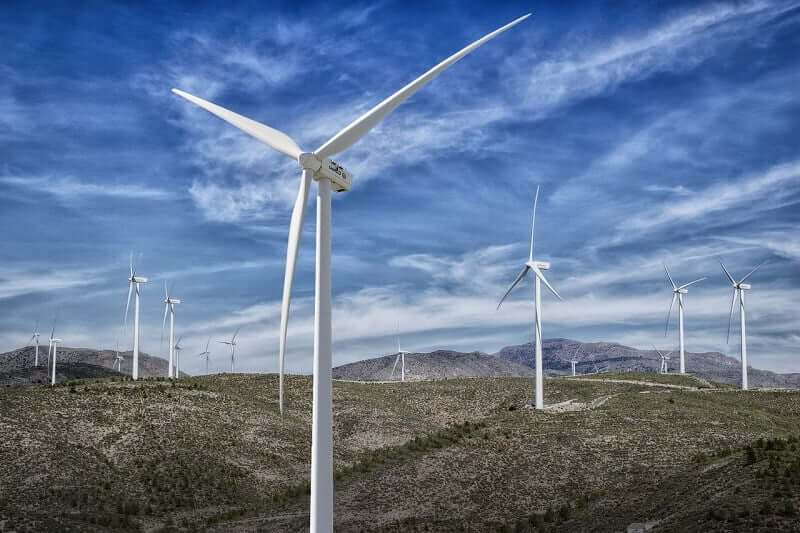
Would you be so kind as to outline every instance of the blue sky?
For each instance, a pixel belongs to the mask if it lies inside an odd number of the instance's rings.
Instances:
[[[537,257],[553,262],[548,277],[566,300],[544,296],[544,336],[616,341],[639,347],[675,347],[678,333],[663,334],[669,298],[661,263],[666,261],[679,282],[709,275],[687,297],[687,350],[719,350],[738,357],[738,342],[725,343],[730,292],[717,261],[720,257],[739,278],[764,259],[747,296],[750,362],[755,367],[798,372],[800,223],[800,2],[703,3],[381,3],[354,5],[275,3],[81,3],[3,3],[0,18],[0,351],[24,345],[37,319],[47,332],[58,310],[58,334],[68,346],[115,347],[125,305],[128,253],[136,251],[139,274],[152,278],[143,291],[142,348],[159,353],[164,279],[174,283],[177,330],[184,335],[184,369],[199,373],[205,339],[220,340],[242,327],[239,369],[276,372],[280,300],[288,223],[298,180],[297,164],[168,91],[175,86],[289,133],[305,148],[313,149],[379,101],[466,44],[530,10],[533,17],[475,51],[431,83],[337,160],[355,174],[353,190],[333,198],[334,363],[392,352],[397,324],[405,350],[447,349],[492,351],[531,339],[531,283],[527,280],[498,313],[495,305],[526,259],[531,206],[536,184],[541,185],[537,226]],[[296,372],[310,372],[313,323],[314,204],[312,195],[300,253],[289,333],[288,368]],[[211,368],[226,368],[224,346],[215,345]]]

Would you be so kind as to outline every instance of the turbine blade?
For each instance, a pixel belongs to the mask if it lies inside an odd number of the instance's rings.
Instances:
[[[527,273],[530,268],[527,264],[521,272],[517,277],[503,296],[499,302],[497,307],[498,311],[503,302],[510,293],[514,288],[524,277]]]
[[[677,288],[680,289],[684,289],[694,284],[704,280],[708,278],[707,277],[703,277],[685,284]]]
[[[665,331],[665,336],[667,335],[668,331],[669,321],[671,313],[671,309],[672,309],[677,298],[677,294],[673,292],[671,303],[668,312],[666,320]]]
[[[546,286],[559,300],[563,300],[559,293],[554,289],[546,279],[540,269],[536,266],[532,266],[531,268],[539,279],[543,282]]]
[[[164,315],[163,316],[161,332],[159,348],[159,353],[163,344],[164,333],[165,323],[169,307],[169,303],[165,303]]]
[[[127,322],[127,316],[129,309],[131,296],[132,294],[134,282],[133,284],[132,280],[129,284],[129,289],[127,301],[125,311],[123,323],[124,327]]]
[[[205,352],[208,352],[210,341],[210,336],[207,341],[207,346],[206,344]]]
[[[234,343],[237,336],[241,328],[240,326],[235,332],[232,338],[232,339],[231,343],[233,344]]]
[[[735,286],[736,284],[735,280],[733,278],[724,265],[720,260],[720,264],[723,270],[731,283]]]
[[[668,270],[666,265],[664,263],[664,268],[667,276],[673,288],[673,290],[677,290],[677,287]]]
[[[449,57],[374,107],[335,135],[314,152],[319,158],[326,158],[344,150],[358,141],[402,103],[446,69],[481,45],[526,19],[531,15],[527,14],[490,33]]]
[[[400,359],[401,354],[399,352],[396,357],[392,371],[390,375],[390,377],[393,377],[397,365]]]
[[[307,170],[302,173],[299,188],[292,214],[289,231],[287,247],[287,255],[282,300],[279,345],[279,403],[281,414],[283,411],[283,385],[286,342],[292,287],[300,241],[312,174]]]
[[[530,249],[529,258],[530,261],[533,261],[534,251],[534,239],[535,219],[536,209],[538,201],[539,187],[537,184],[537,186],[533,208],[532,220],[531,235]]]
[[[765,263],[766,263],[766,259],[765,261],[763,261],[753,269],[743,278],[738,283],[742,283],[749,277]]]
[[[130,276],[133,277],[134,275],[133,258],[133,254],[134,253],[130,252],[129,258]]]
[[[172,92],[199,106],[236,127],[277,151],[283,153],[296,161],[302,150],[295,141],[285,133],[221,107],[212,103],[177,89],[173,88]]]
[[[734,288],[733,291],[730,310],[729,317],[728,330],[727,334],[726,343],[727,345],[729,343],[730,335],[732,320],[733,313],[737,292],[737,288]]]

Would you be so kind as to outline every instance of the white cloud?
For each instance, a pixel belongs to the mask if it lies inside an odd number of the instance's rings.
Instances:
[[[95,197],[102,196],[135,199],[166,200],[174,197],[173,193],[166,190],[140,185],[125,183],[93,183],[83,182],[70,177],[42,176],[30,176],[26,177],[10,176],[0,177],[0,183],[29,189],[54,195],[62,199],[74,199],[84,197]]]

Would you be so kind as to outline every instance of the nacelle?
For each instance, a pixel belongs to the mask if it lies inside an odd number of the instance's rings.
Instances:
[[[144,277],[134,276],[131,278],[129,278],[129,280],[135,283],[147,283],[148,279],[149,278]]]
[[[181,302],[181,300],[179,299],[175,299],[169,298],[166,303],[173,304],[180,304]]]
[[[686,289],[679,289],[675,292],[682,294],[688,294],[688,290]]]
[[[531,266],[536,266],[538,269],[543,270],[548,270],[551,266],[549,262],[539,261],[534,260],[531,264],[531,262],[527,263]]]
[[[340,192],[349,190],[352,185],[352,175],[343,167],[331,159],[324,159],[320,168],[315,174],[315,178],[318,179],[323,176],[331,181],[332,187],[335,192]]]
[[[744,290],[748,290],[751,289],[751,284],[741,283],[736,286],[740,289]]]

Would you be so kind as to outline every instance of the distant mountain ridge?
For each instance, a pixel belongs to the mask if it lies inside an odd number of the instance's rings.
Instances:
[[[479,351],[466,353],[446,350],[439,350],[429,353],[411,353],[405,355],[405,379],[408,381],[462,377],[491,376],[532,376],[534,371],[525,365],[502,359]],[[391,373],[397,355],[389,355],[381,357],[359,361],[335,367],[333,371],[334,379],[377,381],[400,380],[400,363],[398,363],[393,379]]]
[[[57,374],[61,365],[90,365],[106,369],[115,375],[123,375],[130,376],[132,368],[132,351],[118,352],[124,357],[119,374],[114,367],[114,363],[116,352],[112,350],[97,350],[85,348],[59,347],[57,353]],[[27,370],[33,368],[35,357],[35,347],[27,346],[0,355],[0,372],[6,381],[21,384],[20,379],[27,375],[34,380],[39,379],[37,372],[31,373]],[[139,351],[139,376],[144,377],[163,377],[167,375],[168,363],[165,359]],[[77,373],[75,378],[87,373],[85,377],[103,377],[101,372],[92,372],[79,366],[71,371],[64,370],[66,378],[73,373]],[[47,345],[39,345],[39,368],[47,368],[48,349]],[[182,376],[188,375],[181,371]]]
[[[544,339],[542,346],[543,366],[547,375],[562,375],[571,373],[571,366],[568,361],[580,346],[576,368],[576,373],[590,373],[598,369],[612,372],[627,371],[658,371],[660,358],[654,350],[641,350],[616,343],[604,342],[587,343],[563,338]],[[686,372],[702,378],[725,383],[739,384],[741,380],[741,365],[739,360],[717,352],[706,352],[700,353],[686,352]],[[751,367],[748,372],[749,384],[754,387],[777,387],[800,388],[800,373],[780,374]],[[532,367],[534,366],[534,343],[527,343],[520,345],[504,347],[494,355],[505,360]],[[679,354],[673,353],[669,361],[669,372],[676,372],[679,364]]]

